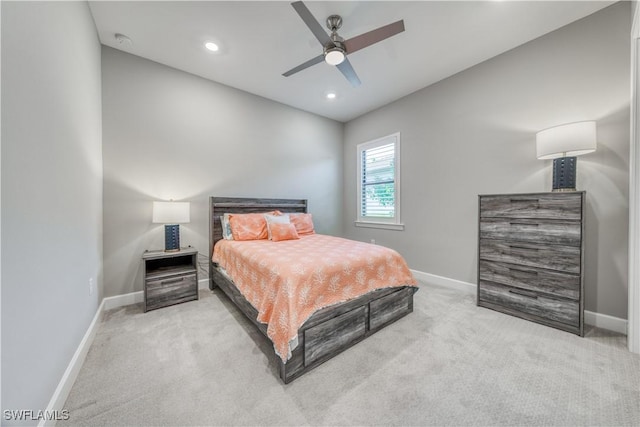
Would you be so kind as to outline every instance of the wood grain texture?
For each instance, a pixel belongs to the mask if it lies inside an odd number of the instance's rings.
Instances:
[[[344,314],[364,306],[367,318],[365,323],[369,326],[364,336],[354,335],[351,341],[336,349],[334,353],[328,353],[323,356],[311,361],[305,359],[305,354],[307,347],[305,340],[305,330],[314,325],[319,325],[326,321],[330,321],[333,307],[326,308],[314,314],[302,327],[298,335],[299,346],[292,351],[292,355],[286,364],[280,361],[280,376],[284,382],[288,383],[347,349],[413,311],[413,295],[418,289],[413,287],[400,288],[380,289],[339,305],[335,311]],[[370,305],[381,298],[388,298],[387,303],[393,305],[393,300],[398,299],[404,301],[408,298],[409,311],[399,310],[391,317],[387,317],[386,322],[375,328],[370,328],[371,320],[370,315],[371,311]]]
[[[523,242],[530,242],[557,245],[563,245],[580,247],[581,243],[581,224],[577,221],[547,220],[539,220],[534,218],[528,219],[522,218],[512,219],[483,217],[480,223],[480,235],[481,239],[511,240]]]
[[[582,335],[584,331],[584,296],[583,291],[584,237],[584,192],[546,193],[479,196],[478,255],[478,305]]]
[[[373,330],[377,330],[391,322],[411,312],[412,310],[412,299],[413,293],[411,289],[405,288],[394,293],[377,299],[370,303],[369,328]]]
[[[146,300],[146,308],[149,310],[186,301],[187,300],[193,300],[197,299],[197,283],[195,273],[191,274],[183,275],[166,276],[162,279],[152,280],[146,282],[147,295]]]
[[[536,193],[538,194],[484,196],[481,198],[480,213],[481,218],[510,218],[514,219],[521,218],[554,219],[558,219],[579,221],[581,218],[581,197],[580,193],[567,193],[567,195],[559,198],[552,193]]]
[[[535,320],[542,318],[551,320],[569,325],[575,328],[579,327],[579,320],[578,309],[579,305],[577,300],[561,299],[557,299],[548,297],[543,294],[533,291],[523,291],[521,289],[498,285],[488,282],[481,281],[480,292],[480,298],[485,301],[493,303],[503,307],[508,307],[520,313],[535,316]]]
[[[363,338],[366,333],[367,328],[366,324],[367,314],[366,306],[362,306],[348,312],[335,317],[313,327],[306,329],[304,334],[305,364],[310,364],[323,357],[335,354],[339,351],[348,346],[352,341]]]
[[[531,268],[526,266],[490,261],[480,259],[480,280],[484,282],[490,282],[528,290],[535,291],[553,296],[563,297],[578,300],[580,291],[580,277],[576,274],[563,273],[551,270],[536,268]]]
[[[547,269],[575,274],[579,274],[581,267],[581,251],[580,247],[570,246],[539,244],[528,242],[486,239],[481,238],[479,250],[480,258],[482,260],[494,261],[508,263],[528,267]]]

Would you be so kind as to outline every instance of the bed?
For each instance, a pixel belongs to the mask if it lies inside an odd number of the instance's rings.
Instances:
[[[229,298],[267,338],[273,342],[273,354],[282,382],[288,383],[383,328],[413,311],[413,295],[417,290],[413,283],[403,286],[383,287],[315,311],[298,327],[288,353],[278,350],[277,341],[272,340],[274,328],[269,329],[269,325],[258,320],[261,314],[264,318],[263,309],[257,310],[254,296],[246,294],[246,286],[240,286],[235,283],[228,272],[214,261],[214,246],[223,239],[221,216],[227,214],[263,213],[276,210],[283,213],[307,213],[307,201],[302,199],[265,199],[218,197],[210,197],[210,251],[209,256],[210,290],[221,289]],[[301,238],[314,243],[324,238],[319,235]],[[254,242],[259,247],[259,243],[280,245],[280,242]],[[229,242],[223,241],[217,249],[218,255],[222,246]],[[245,288],[244,296],[239,288]]]

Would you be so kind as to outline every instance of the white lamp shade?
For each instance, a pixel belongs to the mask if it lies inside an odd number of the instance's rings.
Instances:
[[[589,153],[596,150],[596,121],[586,121],[561,125],[538,132],[536,136],[537,158],[542,160],[570,156],[576,156]]]
[[[152,222],[155,223],[171,224],[186,223],[190,222],[190,202],[153,202],[153,209]]]

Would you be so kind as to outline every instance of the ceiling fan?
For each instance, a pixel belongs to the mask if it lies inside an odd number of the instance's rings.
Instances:
[[[323,61],[336,66],[354,87],[360,86],[361,82],[348,59],[347,55],[405,31],[403,19],[398,21],[354,37],[346,41],[336,33],[342,24],[342,18],[338,15],[331,15],[326,20],[326,26],[332,32],[329,36],[301,0],[290,3],[323,47],[323,53],[312,59],[284,73],[283,76],[287,77]]]

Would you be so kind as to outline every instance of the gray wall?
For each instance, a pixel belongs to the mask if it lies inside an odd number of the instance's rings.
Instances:
[[[205,265],[208,257],[208,196],[307,198],[318,231],[330,234],[341,234],[342,186],[342,124],[307,113],[116,50],[103,47],[104,260],[105,296],[118,295],[142,290],[141,255],[145,249],[160,249],[164,247],[163,225],[151,223],[152,200],[191,201],[191,223],[181,225],[181,245],[194,245],[200,252]]]
[[[44,410],[98,308],[101,299],[102,219],[102,202],[100,45],[87,4],[83,2],[2,2],[2,162],[1,166],[2,198],[2,409],[23,409]],[[89,295],[89,278],[97,284],[98,289]]]
[[[586,309],[626,319],[627,307],[627,282],[629,115],[629,66],[631,9],[629,2],[622,2],[476,66],[350,122],[345,126],[344,177],[345,234],[352,239],[367,241],[371,239],[401,251],[412,269],[476,284],[477,252],[477,194],[537,192],[551,190],[551,161],[536,160],[535,132],[552,126],[579,120],[597,120],[599,150],[578,159],[578,189],[587,191],[586,233]],[[398,131],[401,132],[402,201],[401,214],[407,229],[398,231],[355,228],[353,222],[356,217],[356,144]]]

